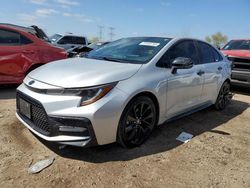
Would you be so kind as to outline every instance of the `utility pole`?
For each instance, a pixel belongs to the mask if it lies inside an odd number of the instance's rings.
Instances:
[[[103,36],[103,32],[104,26],[98,26],[99,28],[99,40],[102,41]]]
[[[115,28],[113,27],[109,27],[110,31],[109,36],[110,34],[110,41],[112,41],[113,37],[114,36],[115,36],[114,32]]]

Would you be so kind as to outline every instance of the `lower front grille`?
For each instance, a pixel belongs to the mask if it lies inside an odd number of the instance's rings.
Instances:
[[[31,127],[40,133],[43,134],[47,136],[50,136],[52,129],[48,121],[48,117],[42,105],[37,101],[19,92],[17,92],[17,102],[16,100],[17,105],[17,109],[19,113],[27,123],[29,122],[33,122],[32,123]],[[27,118],[27,117],[20,113],[20,107],[19,102],[20,98],[24,100],[30,104],[31,106],[31,119]]]

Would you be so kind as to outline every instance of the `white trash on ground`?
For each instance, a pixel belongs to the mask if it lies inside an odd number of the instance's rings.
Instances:
[[[192,139],[193,135],[185,132],[183,132],[175,139],[184,143],[186,143],[190,141]]]
[[[31,174],[39,173],[39,172],[48,167],[54,162],[55,158],[56,157],[50,157],[50,158],[43,160],[40,161],[31,166],[28,170],[28,173]]]

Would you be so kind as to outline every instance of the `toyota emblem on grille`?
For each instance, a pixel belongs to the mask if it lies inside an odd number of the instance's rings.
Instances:
[[[35,83],[35,82],[36,81],[32,80],[27,84],[31,85]]]

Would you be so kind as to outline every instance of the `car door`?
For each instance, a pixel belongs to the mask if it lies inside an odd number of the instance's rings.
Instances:
[[[222,76],[223,67],[222,62],[223,58],[221,56],[213,47],[206,43],[205,42],[197,41],[197,45],[199,53],[200,62],[204,67],[204,82],[202,94],[202,99],[200,99],[204,102],[208,102],[212,103],[216,100],[218,92],[218,84],[221,79],[222,79],[223,75]]]
[[[22,57],[22,49],[20,45],[20,34],[16,32],[9,30],[0,28],[0,83],[3,83],[16,82],[18,76],[20,76],[19,72],[21,68],[20,64]]]
[[[172,46],[164,55],[160,61],[162,60],[169,63],[169,68],[171,68],[171,63],[175,58],[179,57],[183,57],[190,58],[194,64],[193,68],[187,69],[178,69],[175,74],[171,73],[168,77],[168,85],[166,93],[167,97],[167,108],[166,115],[168,119],[175,116],[188,111],[200,104],[201,95],[202,93],[202,89],[204,78],[202,74],[200,74],[203,70],[203,65],[199,64],[198,52],[193,40],[182,40]]]

